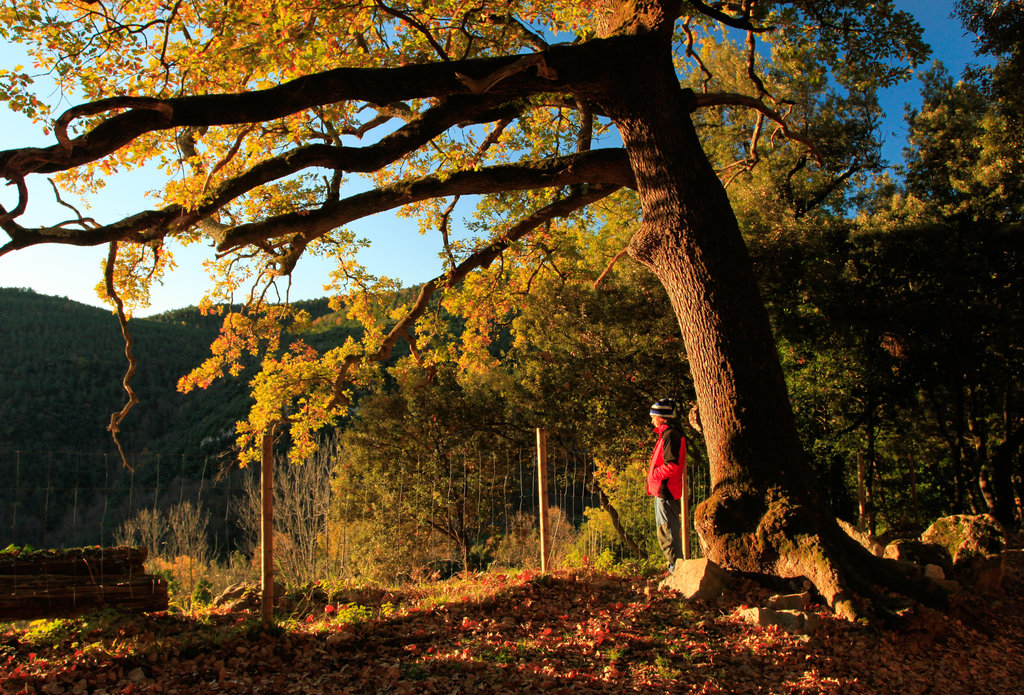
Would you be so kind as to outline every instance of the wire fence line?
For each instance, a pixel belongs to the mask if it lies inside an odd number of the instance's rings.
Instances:
[[[0,547],[29,545],[38,548],[66,548],[112,544],[117,530],[125,521],[144,509],[166,510],[188,501],[205,509],[215,547],[229,550],[236,543],[238,530],[232,519],[232,504],[254,472],[226,465],[214,457],[173,456],[147,453],[130,455],[125,468],[118,455],[105,453],[13,450],[0,452],[0,470],[6,483],[0,487]]]
[[[231,459],[143,453],[130,456],[126,468],[117,455],[100,453],[14,450],[0,452],[0,468],[7,483],[0,487],[0,549],[9,545],[54,548],[115,545],[124,535],[125,524],[149,511],[164,514],[165,524],[172,510],[188,505],[202,515],[202,528],[214,556],[223,558],[235,552],[250,553],[258,539],[251,509],[259,488],[258,467],[240,468]],[[431,468],[427,480],[413,481],[396,496],[402,505],[418,505],[415,523],[426,524],[426,535],[415,542],[431,547],[439,559],[464,560],[471,544],[479,554],[516,563],[496,540],[537,533],[539,490],[536,448],[524,448],[448,458],[446,469]],[[363,547],[356,541],[361,529],[381,518],[381,506],[390,504],[374,486],[339,474],[345,463],[335,457],[323,462],[319,477],[299,479],[275,474],[275,499],[292,485],[293,506],[275,501],[275,515],[281,517],[282,526],[307,524],[315,553],[326,557],[333,571],[343,575],[357,571]],[[607,553],[616,558],[634,557],[636,551],[614,532],[601,505],[594,479],[595,464],[585,451],[548,446],[548,501],[566,552],[593,559]],[[611,496],[628,534],[648,553],[657,553],[653,514],[644,490],[643,471],[630,469]],[[708,471],[692,458],[688,467],[692,505],[708,496]],[[329,503],[312,505],[317,490]],[[700,555],[695,533],[690,555]],[[307,468],[278,465],[279,470]]]

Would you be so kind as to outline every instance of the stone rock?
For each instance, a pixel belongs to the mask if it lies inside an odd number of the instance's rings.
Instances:
[[[805,611],[811,602],[811,595],[808,591],[802,593],[783,595],[775,595],[766,600],[766,607],[778,610],[788,610]]]
[[[720,596],[731,580],[731,576],[722,568],[707,558],[677,561],[673,572],[659,584],[659,589],[667,589],[680,592],[688,600],[694,601],[701,600],[713,600]]]
[[[837,522],[847,535],[851,537],[877,557],[884,557],[885,546],[875,537],[867,533],[862,532],[849,523],[841,519],[836,519]]]
[[[259,608],[261,604],[262,598],[262,590],[260,582],[244,582],[232,585],[223,590],[213,601],[214,607],[227,607],[230,612]],[[284,596],[285,590],[284,584],[274,581],[274,588],[275,603]]]
[[[992,515],[955,515],[936,520],[922,535],[923,541],[940,545],[946,549],[952,558],[951,570],[947,575],[982,592],[991,593],[1000,592],[1005,569],[1006,534],[1001,524]]]
[[[803,634],[812,634],[820,625],[820,620],[816,615],[798,610],[780,610],[763,607],[739,608],[735,614],[738,618],[752,625],[764,626],[775,626],[792,633]]]
[[[992,515],[955,515],[937,519],[922,535],[922,541],[939,544],[947,548],[955,562],[965,554],[975,554],[980,553],[993,554],[1002,553],[1006,547],[1006,534],[1001,524]]]
[[[913,563],[923,570],[927,565],[932,564],[939,566],[947,574],[952,571],[953,563],[949,552],[942,545],[910,539],[899,539],[886,546],[883,557],[900,561]]]
[[[946,578],[945,572],[940,565],[930,563],[925,565],[924,570],[924,575],[928,578],[937,581],[945,580]]]

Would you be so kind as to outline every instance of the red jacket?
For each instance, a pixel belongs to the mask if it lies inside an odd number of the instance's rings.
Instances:
[[[646,481],[646,495],[665,497],[665,487],[672,499],[682,499],[682,476],[686,461],[685,438],[679,429],[668,424],[663,424],[655,428],[658,439],[652,455]]]

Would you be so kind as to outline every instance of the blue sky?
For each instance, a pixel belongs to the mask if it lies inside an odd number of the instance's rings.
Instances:
[[[101,277],[101,264],[106,252],[105,248],[82,248],[53,245],[28,249],[0,257],[0,287],[28,287],[40,293],[61,296],[92,305],[102,305],[94,290]],[[441,266],[438,260],[439,242],[433,235],[420,236],[413,222],[382,213],[350,227],[378,241],[360,256],[372,273],[398,278],[407,285],[422,282],[437,275]],[[924,30],[925,39],[932,47],[933,57],[942,60],[953,75],[958,74],[973,57],[973,43],[951,15],[954,0],[896,0],[896,7],[913,13]],[[197,304],[207,285],[207,278],[198,265],[210,250],[195,246],[174,251],[180,268],[152,292],[152,307],[141,315]],[[149,177],[120,175],[100,195],[90,200],[88,212],[108,222],[147,207],[144,192],[155,185]],[[898,162],[906,133],[903,117],[905,103],[918,103],[916,80],[889,90],[882,97],[887,116],[884,126],[884,153],[889,161]],[[38,126],[0,106],[0,149],[53,144],[51,139],[43,136]],[[327,269],[319,261],[303,259],[297,267],[290,292],[292,300],[324,296],[322,284],[327,279]],[[23,218],[24,224],[46,224],[70,216],[53,202],[53,195],[45,179],[38,180],[30,188],[30,214]],[[16,47],[0,45],[0,62],[9,67],[23,60]],[[0,200],[9,209],[17,198],[9,188],[0,192]]]

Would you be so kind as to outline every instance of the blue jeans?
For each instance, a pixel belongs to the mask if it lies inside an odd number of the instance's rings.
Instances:
[[[681,532],[681,501],[656,497],[654,501],[658,543],[666,558],[669,570],[673,569],[675,562],[683,558]]]

